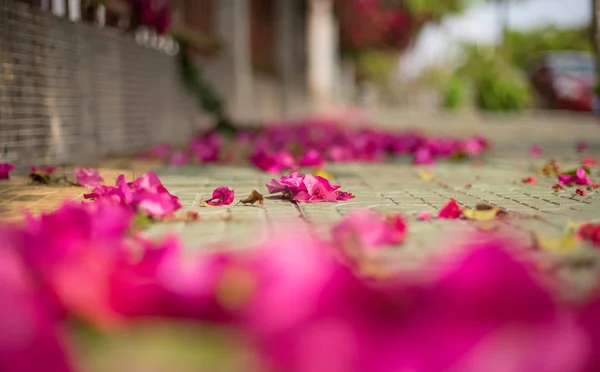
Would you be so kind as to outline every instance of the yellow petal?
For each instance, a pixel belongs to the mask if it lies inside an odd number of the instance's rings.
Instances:
[[[435,177],[432,173],[426,171],[423,171],[419,172],[419,177],[424,180],[427,181],[432,181],[436,178]]]
[[[558,238],[542,238],[536,235],[537,244],[538,248],[551,252],[560,253],[565,253],[569,252],[574,249],[577,241],[577,230],[573,228],[569,228],[567,232],[562,237]]]
[[[205,207],[209,208],[213,208],[216,206],[213,206],[205,202],[203,203]]]
[[[490,209],[485,210],[467,209],[463,210],[463,215],[467,218],[471,220],[480,221],[486,221],[493,220],[496,216],[499,211],[498,207]]]
[[[331,174],[321,169],[319,169],[314,172],[315,177],[316,176],[319,176],[331,181],[335,179],[335,177]]]

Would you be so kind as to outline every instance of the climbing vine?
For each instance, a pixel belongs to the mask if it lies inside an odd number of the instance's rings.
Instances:
[[[189,41],[185,38],[178,36],[176,39],[180,47],[179,59],[182,78],[187,89],[194,95],[197,100],[199,105],[203,111],[213,116],[216,122],[216,130],[221,133],[227,135],[232,135],[236,133],[237,129],[233,124],[231,120],[228,116],[218,95],[210,84],[205,81],[200,70],[191,57]]]

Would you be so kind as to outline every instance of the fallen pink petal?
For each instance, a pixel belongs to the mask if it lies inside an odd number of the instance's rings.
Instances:
[[[5,180],[10,178],[10,172],[11,172],[15,169],[16,169],[15,165],[14,165],[10,163],[0,163],[0,179],[4,179]]]
[[[590,186],[594,184],[594,181],[590,179],[585,169],[583,168],[578,168],[575,173],[575,175],[567,174],[559,174],[558,176],[559,184],[564,185],[571,186],[575,185],[584,186]]]
[[[362,209],[354,212],[347,216],[337,225],[333,228],[332,233],[335,240],[344,244],[357,243],[361,246],[374,248],[402,243],[406,237],[407,231],[407,226],[403,217],[398,215],[389,217],[374,211],[367,209]]]
[[[587,141],[581,140],[576,143],[576,150],[579,154],[580,153],[587,151],[589,147],[589,143]]]
[[[585,167],[594,167],[599,165],[597,164],[599,164],[597,159],[587,156],[582,160],[582,166]]]
[[[84,199],[95,201],[102,201],[117,204],[136,210],[138,209],[146,213],[150,216],[159,218],[171,216],[176,211],[180,209],[181,205],[177,197],[169,193],[158,177],[154,172],[148,172],[132,182],[127,182],[124,175],[120,175],[117,179],[115,186],[107,186],[101,185],[95,188],[89,193],[84,195]]]
[[[462,209],[454,199],[451,199],[445,206],[444,205],[440,211],[439,210],[438,218],[443,219],[457,219],[461,217],[462,215]]]
[[[432,217],[431,213],[426,211],[422,211],[424,212],[420,212],[417,216],[417,219],[421,221],[428,221],[433,218]]]
[[[229,205],[233,202],[235,197],[234,190],[227,188],[229,187],[222,186],[215,189],[212,194],[212,198],[205,200],[204,202],[206,205],[215,207],[218,206]]]
[[[336,190],[335,192],[336,196],[336,200],[341,201],[347,201],[351,199],[355,198],[355,195],[349,192],[347,192]]]
[[[540,158],[543,152],[541,147],[537,145],[533,145],[530,149],[530,156],[533,158]]]
[[[184,152],[177,152],[171,156],[170,163],[170,165],[175,166],[181,166],[185,165],[189,163],[189,155]]]
[[[325,164],[325,163],[318,151],[311,149],[304,154],[300,160],[299,165],[303,167],[313,167],[322,168]]]
[[[294,172],[289,175],[283,176],[278,179],[272,179],[266,185],[270,194],[282,193],[283,197],[298,202],[310,203],[329,202],[346,201],[356,197],[351,193],[340,190],[340,186],[331,184],[328,179],[320,176],[314,176],[310,174],[303,175],[298,172]]]
[[[578,234],[581,239],[586,240],[592,243],[595,247],[600,247],[600,223],[588,223],[581,225],[579,229]]]
[[[87,168],[83,168],[81,169],[75,169],[74,172],[76,176],[77,183],[85,187],[90,188],[95,188],[99,186],[105,181],[99,172],[93,169]]]

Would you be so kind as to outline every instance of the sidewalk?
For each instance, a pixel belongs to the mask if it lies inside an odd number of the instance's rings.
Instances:
[[[428,211],[433,214],[451,198],[468,208],[480,203],[496,204],[513,215],[505,222],[515,226],[527,237],[531,231],[558,236],[570,220],[574,222],[600,219],[600,191],[590,191],[586,197],[575,195],[575,187],[556,194],[551,187],[557,179],[538,176],[537,171],[550,157],[560,161],[564,169],[577,168],[583,156],[575,153],[575,142],[583,138],[588,140],[589,148],[585,155],[600,159],[600,127],[587,123],[576,123],[563,119],[545,123],[542,119],[534,123],[531,118],[516,119],[511,117],[490,124],[480,120],[453,122],[454,132],[448,123],[419,120],[419,127],[429,132],[449,134],[462,137],[478,133],[486,135],[491,140],[492,150],[480,164],[466,163],[454,164],[445,162],[430,168],[415,168],[405,158],[395,163],[377,164],[343,164],[327,166],[326,170],[335,176],[334,182],[357,196],[354,200],[335,204],[294,204],[274,198],[266,198],[264,207],[240,205],[216,208],[203,208],[203,200],[208,199],[214,188],[225,185],[235,190],[237,200],[246,196],[254,189],[267,196],[265,185],[272,177],[249,167],[210,166],[198,167],[160,167],[155,169],[168,190],[179,197],[184,208],[197,211],[204,221],[196,224],[171,223],[155,225],[148,231],[149,235],[159,236],[171,231],[180,233],[187,247],[198,249],[220,242],[225,242],[241,248],[254,244],[268,233],[272,221],[291,219],[297,226],[292,233],[302,233],[301,226],[312,225],[323,233],[342,216],[356,209],[366,207],[390,213],[402,213],[414,220],[419,212]],[[81,200],[85,189],[72,187],[24,186],[28,179],[16,176],[13,180],[0,184],[0,219],[13,221],[22,218],[21,209],[26,208],[36,213],[54,208],[64,200]],[[473,228],[465,221],[412,223],[409,246],[420,247],[436,238],[441,230],[459,231]],[[129,180],[153,168],[156,164],[129,159],[113,159],[97,165],[86,165],[99,169],[108,184],[113,183],[118,174],[124,173]],[[529,149],[532,144],[540,145],[545,152],[535,161],[530,160]],[[430,182],[419,176],[421,170],[427,170],[436,178]],[[523,184],[520,180],[535,175],[538,184]],[[596,169],[591,178],[600,183],[600,172]],[[417,122],[411,120],[413,129]]]
[[[11,174],[11,179],[0,182],[0,221],[21,221],[24,216],[23,211],[27,210],[34,215],[57,208],[63,202],[67,200],[83,200],[83,194],[87,192],[85,188],[63,185],[32,185],[28,176],[18,170]],[[125,174],[127,180],[131,180],[156,166],[155,163],[128,158],[117,158],[113,159],[107,159],[97,164],[73,165],[58,167],[55,172],[57,176],[66,176],[74,180],[73,169],[83,167],[91,167],[99,170],[107,184],[113,184],[120,174]]]

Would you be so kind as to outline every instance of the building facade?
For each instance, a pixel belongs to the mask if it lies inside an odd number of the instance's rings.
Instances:
[[[351,95],[353,76],[349,67],[342,68],[337,42],[337,25],[333,10],[333,0],[186,0],[178,3],[174,28],[186,28],[194,30],[218,41],[221,47],[218,53],[210,56],[198,54],[197,61],[205,76],[224,98],[228,111],[236,122],[261,122],[301,116],[316,110],[325,110],[337,104],[344,103]]]

